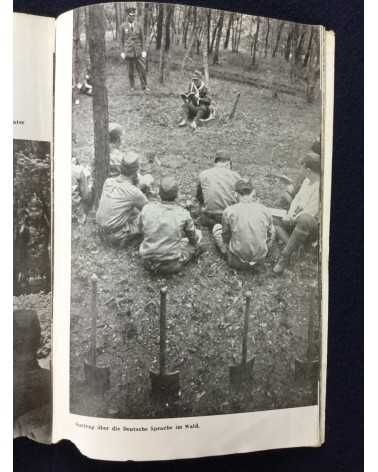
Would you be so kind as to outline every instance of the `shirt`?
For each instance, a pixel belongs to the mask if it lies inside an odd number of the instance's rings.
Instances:
[[[204,205],[203,210],[205,212],[215,214],[222,214],[225,208],[233,204],[237,203],[237,198],[235,192],[235,183],[241,179],[239,174],[226,167],[217,165],[212,168],[206,170],[200,173],[199,177],[199,181],[202,192]]]
[[[145,195],[125,176],[120,175],[116,177],[110,177],[105,181],[98,209],[96,215],[96,222],[103,228],[111,231],[116,230],[133,221],[138,217],[140,211],[148,201]]]
[[[262,204],[249,200],[245,200],[229,207],[225,210],[222,216],[223,239],[226,244],[229,244],[229,250],[243,262],[256,262],[266,257],[268,250],[268,241],[272,239],[275,230],[274,229],[272,217],[268,209]]]
[[[72,167],[71,177],[72,191],[72,202],[74,206],[80,204],[81,201],[87,199],[89,195],[90,190],[88,181],[89,179],[83,166],[77,164],[73,164]]]
[[[115,176],[120,174],[120,166],[122,161],[123,155],[123,153],[117,148],[112,148],[110,152],[109,166],[110,172],[110,176]]]
[[[183,238],[187,237],[190,243],[194,245],[198,242],[198,238],[193,221],[188,211],[174,202],[168,202],[152,201],[147,204],[141,212],[139,221],[140,231],[145,235],[139,251],[141,257],[145,259],[162,260],[174,260],[180,258]]]
[[[288,215],[291,219],[295,219],[304,212],[314,217],[317,217],[319,212],[319,190],[320,184],[319,180],[314,181],[316,182],[311,183],[309,179],[305,178],[298,192],[291,203],[290,207],[288,211]]]

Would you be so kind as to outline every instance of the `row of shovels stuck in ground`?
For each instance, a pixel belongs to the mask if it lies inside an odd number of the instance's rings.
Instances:
[[[180,394],[180,371],[167,372],[166,346],[167,342],[167,288],[163,286],[160,290],[160,329],[159,352],[159,372],[150,370],[151,395],[154,400],[165,402],[169,400],[178,399]],[[110,387],[110,367],[97,367],[96,362],[96,347],[98,311],[97,304],[97,290],[98,278],[94,273],[91,278],[91,327],[89,360],[84,362],[84,370],[86,383],[91,391],[96,394],[104,394]],[[252,293],[248,290],[245,295],[245,305],[242,336],[242,342],[241,363],[229,367],[229,378],[231,386],[238,390],[243,386],[250,386],[253,381],[253,369],[255,357],[248,358],[248,345],[249,315]],[[310,379],[316,382],[319,375],[319,361],[312,356],[310,346],[313,337],[314,323],[314,318],[316,311],[315,303],[311,303],[310,308],[308,326],[308,346],[305,360],[295,359],[295,379]]]

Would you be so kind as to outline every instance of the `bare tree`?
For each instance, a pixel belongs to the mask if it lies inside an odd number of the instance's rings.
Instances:
[[[275,44],[272,54],[273,59],[275,57],[279,47],[282,31],[284,26],[284,22],[280,21],[279,21],[277,33]]]
[[[230,37],[231,31],[231,27],[233,23],[234,19],[234,13],[230,13],[229,15],[229,19],[226,31],[226,34],[224,44],[224,48],[225,50],[228,49]]]
[[[74,75],[73,73],[74,84],[78,83],[80,79],[80,49],[81,45],[80,40],[80,17],[81,9],[79,8],[74,10],[73,15],[73,33],[74,65]]]
[[[218,64],[219,62],[219,51],[221,38],[223,26],[224,18],[224,13],[223,9],[220,13],[220,14],[218,22],[218,26],[214,50],[213,60],[213,64]]]
[[[101,195],[104,182],[107,177],[109,170],[108,113],[108,98],[106,84],[106,67],[105,44],[105,23],[104,6],[101,4],[90,6],[88,10],[89,53],[90,59],[93,84],[93,98],[92,102],[93,110],[94,136],[94,202],[95,208],[97,208]]]
[[[268,51],[269,38],[270,30],[270,22],[269,18],[266,18],[266,27],[265,44],[265,52],[264,57],[267,57]]]
[[[163,84],[165,82],[166,74],[166,33],[165,35],[167,20],[167,10],[169,5],[165,4],[160,5],[161,9],[159,12],[159,16],[161,13],[161,32],[162,30],[161,39],[160,49],[159,70],[159,82]]]
[[[256,55],[258,42],[260,25],[260,17],[257,17],[257,22],[256,31],[254,37],[253,47],[252,52],[252,66],[255,66],[256,64]]]
[[[208,13],[205,9],[204,14],[205,18],[204,19],[204,33],[205,39],[204,37],[203,52],[203,63],[205,82],[208,86],[209,82],[209,73],[208,60],[209,40],[208,42],[209,34],[209,28]]]

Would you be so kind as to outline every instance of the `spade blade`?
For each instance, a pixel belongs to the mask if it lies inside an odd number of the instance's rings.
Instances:
[[[91,364],[85,361],[84,362],[84,369],[85,377],[87,384],[93,393],[98,394],[102,394],[106,392],[110,387],[110,372],[109,367],[98,367]]]
[[[229,370],[229,374],[230,384],[234,387],[238,389],[244,385],[246,386],[250,386],[253,380],[253,366],[254,368],[255,356],[245,363],[233,366],[230,366]]]
[[[176,372],[161,374],[150,370],[151,390],[151,394],[152,398],[156,400],[161,402],[165,402],[171,400],[177,400],[179,397],[180,384],[179,377],[179,371],[174,371]]]

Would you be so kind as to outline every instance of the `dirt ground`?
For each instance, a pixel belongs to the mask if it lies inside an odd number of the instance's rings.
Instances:
[[[125,418],[146,418],[205,415],[262,410],[308,405],[315,402],[315,392],[311,381],[295,381],[294,360],[306,356],[311,289],[317,286],[318,260],[316,250],[293,256],[291,268],[281,277],[274,277],[271,270],[281,250],[277,246],[268,257],[264,269],[257,274],[235,272],[218,256],[207,229],[203,229],[207,251],[181,274],[165,278],[150,275],[140,264],[137,245],[122,251],[103,246],[96,233],[93,220],[82,226],[73,226],[72,238],[71,357],[71,412],[91,416]],[[272,207],[285,185],[276,175],[283,174],[295,179],[299,171],[298,159],[308,150],[320,131],[320,103],[307,104],[303,95],[281,94],[274,99],[270,90],[211,78],[211,95],[217,109],[217,119],[193,133],[187,128],[178,128],[181,102],[178,94],[188,86],[179,72],[172,72],[166,86],[159,85],[155,66],[149,73],[150,93],[129,92],[126,67],[117,61],[108,61],[109,118],[124,127],[123,148],[132,147],[141,153],[144,171],[152,172],[156,180],[167,173],[176,175],[180,185],[182,200],[193,197],[199,172],[212,165],[215,149],[226,149],[232,157],[234,169],[253,179],[260,201]],[[168,286],[167,314],[168,324],[168,370],[180,370],[180,399],[163,405],[152,402],[150,396],[149,370],[157,367],[159,333],[159,287]],[[91,395],[85,383],[83,365],[89,350],[90,314],[90,277],[94,272],[98,277],[98,300],[99,312],[97,348],[98,365],[111,367],[111,388],[103,395]],[[229,366],[241,362],[241,327],[246,289],[253,291],[248,342],[249,357],[255,356],[254,381],[238,391],[229,386]],[[73,105],[73,151],[82,164],[90,166],[93,158],[93,131],[91,98],[82,96],[79,105]],[[228,122],[223,118],[230,110],[238,91],[241,96],[235,119]]]

